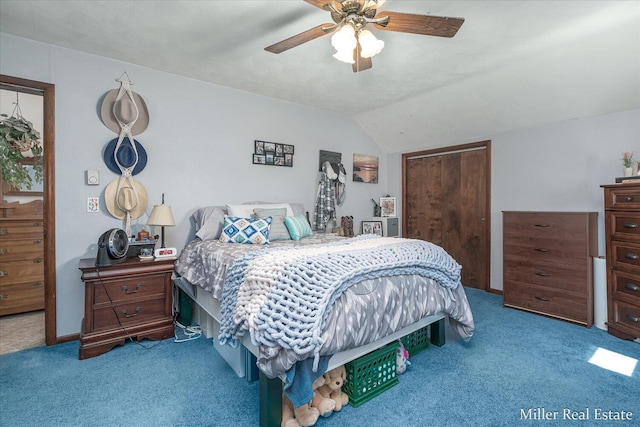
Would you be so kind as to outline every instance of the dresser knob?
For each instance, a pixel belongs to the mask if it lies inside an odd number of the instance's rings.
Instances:
[[[0,249],[0,255],[3,255],[9,253],[9,248],[4,248]]]
[[[129,318],[137,316],[141,309],[141,307],[137,307],[135,311],[135,313],[128,314],[127,310],[121,310],[121,314],[126,318]]]
[[[34,239],[33,244],[41,244],[42,242],[42,240],[35,240]]]
[[[7,294],[0,294],[0,299],[8,299],[9,297],[9,295]]]
[[[623,226],[624,228],[633,229],[637,228],[638,226],[638,224],[636,223],[624,223]]]
[[[551,301],[551,299],[547,297],[543,297],[537,296],[535,298],[542,301],[547,302]]]
[[[541,248],[535,248],[534,250],[536,251],[546,253],[551,251],[549,249]]]
[[[640,323],[640,317],[634,316],[630,314],[627,314],[627,319],[631,321],[636,323]]]
[[[626,258],[632,260],[636,260],[640,259],[640,255],[633,253],[627,253],[623,256]]]
[[[534,273],[537,275],[543,277],[550,277],[551,275],[550,273],[536,272]]]
[[[0,235],[4,235],[8,234],[8,229],[4,228],[3,228],[1,229],[0,230]]]
[[[634,284],[630,283],[626,283],[625,286],[626,289],[633,291],[639,291],[640,289],[640,287]]]
[[[534,227],[546,228],[551,226],[548,224],[534,224]]]
[[[43,259],[41,258],[37,258],[33,260],[33,262],[38,264],[41,263],[42,263]]]
[[[5,271],[0,271],[0,277],[5,277],[9,275],[9,272]]]

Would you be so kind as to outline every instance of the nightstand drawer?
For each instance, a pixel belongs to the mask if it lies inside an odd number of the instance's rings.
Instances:
[[[574,321],[581,323],[588,323],[585,307],[587,303],[587,296],[546,287],[538,286],[516,282],[505,282],[504,291],[504,305],[522,309]]]
[[[627,273],[615,270],[612,270],[613,290],[613,297],[619,299],[635,304],[640,306],[640,276]]]
[[[116,303],[141,298],[147,299],[153,295],[159,295],[164,299],[165,285],[162,276],[153,275],[155,276],[142,276],[113,281],[95,285],[94,303],[98,304],[111,302]]]
[[[94,310],[94,323],[93,328],[96,330],[103,328],[116,328],[120,325],[124,326],[135,323],[143,322],[156,317],[164,317],[165,301],[164,296],[153,300],[149,300],[136,303],[104,306]]]
[[[618,328],[636,336],[640,336],[640,307],[633,305],[614,299],[613,302],[613,321],[616,325],[616,328]]]

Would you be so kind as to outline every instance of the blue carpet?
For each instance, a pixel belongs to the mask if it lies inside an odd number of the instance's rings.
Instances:
[[[395,387],[357,408],[348,406],[340,412],[319,420],[316,426],[409,426],[620,426],[640,425],[640,366],[636,366],[631,377],[590,364],[589,359],[599,347],[640,360],[640,344],[619,340],[596,328],[588,328],[502,307],[502,297],[473,289],[466,289],[477,325],[475,335],[468,343],[460,341],[447,326],[447,343],[443,348],[432,347],[410,358],[412,365]],[[214,349],[210,340],[203,338],[184,343],[142,341],[144,347],[129,343],[93,359],[78,360],[78,342],[37,348],[0,356],[0,426],[258,426],[258,385],[238,378]],[[595,420],[596,411],[619,411],[633,412],[631,421]],[[541,413],[540,407],[551,416],[557,411],[556,420],[531,419]],[[570,420],[566,416],[585,417],[588,411],[589,420]]]

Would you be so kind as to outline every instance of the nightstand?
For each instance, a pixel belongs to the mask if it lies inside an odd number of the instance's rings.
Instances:
[[[97,356],[110,350],[117,345],[123,345],[128,338],[160,340],[174,336],[174,326],[172,314],[172,303],[171,280],[175,259],[165,260],[141,261],[137,258],[131,258],[124,262],[104,267],[96,267],[94,258],[80,260],[79,268],[82,272],[82,279],[85,284],[85,310],[80,337],[79,359],[84,359]]]

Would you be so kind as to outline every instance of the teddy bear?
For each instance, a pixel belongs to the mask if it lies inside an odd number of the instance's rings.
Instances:
[[[347,395],[343,393],[341,389],[346,379],[346,370],[343,365],[328,371],[323,375],[324,379],[324,384],[315,391],[323,397],[332,399],[335,403],[334,411],[340,411],[344,405],[348,403],[349,399]]]
[[[317,394],[317,389],[324,384],[325,380],[324,376],[320,376],[313,382],[312,387],[314,394],[312,401],[295,409],[293,404],[283,392],[282,407],[282,416],[281,427],[308,427],[315,424],[320,415],[325,416],[334,411],[335,403],[330,399],[324,399]]]
[[[318,409],[312,407],[310,402],[297,408],[293,404],[286,395],[284,392],[282,398],[282,410],[281,427],[309,427],[315,424],[320,415]]]

